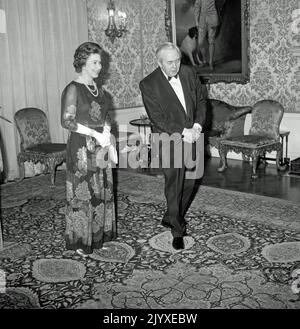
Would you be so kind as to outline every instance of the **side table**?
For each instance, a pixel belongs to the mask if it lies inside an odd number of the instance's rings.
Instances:
[[[151,149],[150,138],[151,137],[147,138],[147,128],[151,128],[151,123],[149,119],[150,118],[141,118],[139,119],[135,119],[130,121],[129,123],[134,126],[137,126],[138,128],[138,132],[141,137],[141,141],[142,145],[141,146],[141,150],[143,147],[147,148],[147,155],[148,161],[147,165],[141,161],[142,162],[141,164],[142,168],[148,168],[150,163],[151,163]]]
[[[290,133],[290,131],[280,131],[280,136],[282,147],[282,163],[288,166],[290,161],[289,157],[288,156],[288,137]],[[284,145],[285,147],[285,157],[284,154]]]
[[[150,118],[141,118],[139,119],[135,119],[130,121],[129,123],[134,126],[137,126],[138,128],[138,133],[142,136],[142,140],[144,144],[147,144],[147,126],[148,128],[150,127],[151,129],[151,123],[149,119]]]

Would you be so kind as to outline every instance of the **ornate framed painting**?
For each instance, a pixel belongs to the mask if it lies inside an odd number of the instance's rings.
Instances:
[[[183,55],[182,62],[188,65],[194,65],[198,74],[204,83],[210,83],[225,82],[248,83],[250,74],[249,63],[249,0],[166,0],[165,21],[166,31],[168,40],[174,42],[181,50]],[[212,28],[206,24],[207,18],[211,14],[213,10],[217,18]],[[199,27],[196,32],[196,39],[192,32],[194,27]],[[205,20],[199,19],[201,12],[205,14]],[[205,33],[205,29],[211,29],[210,33]],[[202,42],[197,42],[200,36]]]

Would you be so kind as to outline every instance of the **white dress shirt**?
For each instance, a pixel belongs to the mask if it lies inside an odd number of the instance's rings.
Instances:
[[[176,94],[184,109],[186,113],[187,113],[185,100],[182,85],[178,74],[177,77],[178,78],[172,77],[169,81],[168,77],[162,69],[162,71],[163,73],[166,78],[170,84]],[[202,127],[199,123],[194,123],[194,124],[193,128],[198,131],[199,135],[201,133]],[[184,130],[185,131],[186,127]]]
[[[186,112],[187,112],[186,107],[186,105],[183,90],[182,85],[180,79],[178,74],[177,77],[178,78],[172,77],[169,81],[167,76],[164,71],[162,71],[168,81],[176,94],[185,111]]]

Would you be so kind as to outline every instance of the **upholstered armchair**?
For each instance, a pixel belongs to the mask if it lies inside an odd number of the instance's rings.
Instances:
[[[24,179],[25,173],[24,162],[31,161],[35,163],[40,162],[45,165],[45,172],[50,172],[51,184],[55,186],[55,175],[56,167],[64,161],[66,157],[66,144],[60,143],[52,143],[49,131],[48,120],[45,114],[42,110],[35,108],[23,108],[15,113],[14,119],[21,139],[20,146],[20,152],[17,157],[20,173],[19,180]]]
[[[244,134],[244,127],[246,115],[252,111],[252,106],[236,106],[232,105],[220,100],[212,99],[207,99],[207,104],[206,121],[204,125],[203,130],[205,138],[206,145],[218,148],[219,146],[219,141],[223,138],[236,136]]]
[[[221,161],[221,165],[218,169],[219,172],[223,172],[228,167],[226,155],[229,151],[233,151],[237,153],[242,153],[243,159],[247,158],[252,160],[252,178],[257,178],[257,167],[260,159],[266,158],[265,157],[266,152],[276,151],[276,164],[278,170],[284,170],[287,168],[279,163],[282,156],[282,145],[280,141],[279,128],[283,116],[284,110],[281,104],[272,100],[263,100],[258,102],[253,106],[252,113],[252,120],[250,129],[248,135],[227,136],[219,141],[219,152]]]

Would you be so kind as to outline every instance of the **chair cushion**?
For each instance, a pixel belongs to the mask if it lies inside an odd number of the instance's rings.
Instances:
[[[35,146],[27,148],[25,152],[28,152],[42,154],[49,154],[54,153],[61,152],[66,150],[66,144],[62,143],[47,143],[43,144],[39,144]]]
[[[242,136],[230,137],[220,141],[220,143],[224,144],[225,145],[231,145],[238,146],[242,147],[255,148],[268,145],[275,144],[279,142],[278,140],[271,139],[267,137],[263,136],[249,135],[244,135]]]

